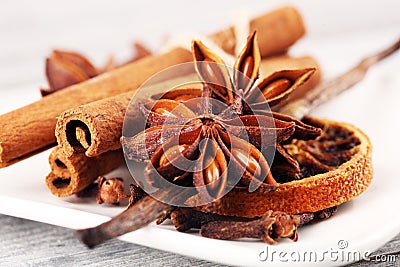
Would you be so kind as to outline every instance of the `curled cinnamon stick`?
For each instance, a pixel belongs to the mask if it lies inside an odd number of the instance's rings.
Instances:
[[[0,116],[0,124],[3,128],[0,134],[0,167],[5,167],[44,150],[55,144],[56,140],[54,133],[57,117],[64,111],[69,108],[129,91],[137,88],[149,77],[153,74],[170,66],[191,60],[191,56],[189,52],[182,49],[175,49],[162,55],[151,56],[103,74],[82,83],[77,84],[64,89],[47,96],[31,104]]]
[[[258,36],[258,41],[260,49],[260,55],[263,57],[279,54],[284,52],[300,38],[305,34],[305,28],[303,20],[299,12],[293,7],[289,6],[285,6],[262,15],[250,21],[250,32],[257,30]],[[210,36],[220,47],[228,53],[233,54],[235,50],[236,42],[235,33],[233,27],[227,29],[216,33]]]
[[[66,157],[58,150],[60,149],[56,147],[49,156],[49,161],[51,168],[51,173],[46,178],[46,184],[52,194],[60,197],[64,197],[72,195],[84,189],[101,175],[103,175],[115,169],[124,163],[124,158],[121,150],[113,150],[95,157],[88,158],[83,154],[75,154],[70,157]]]
[[[126,93],[96,101],[91,103],[67,110],[59,116],[56,126],[56,135],[60,150],[65,156],[69,157],[76,153],[83,153],[88,157],[92,157],[100,155],[108,151],[121,148],[120,139],[125,115],[129,104],[135,92],[131,91]],[[198,77],[194,74],[190,74],[185,76],[158,83],[143,89],[141,93],[144,101],[149,101],[151,95],[161,92],[178,84],[192,81]],[[141,122],[143,119],[139,112],[130,115],[135,117],[129,119],[130,123]],[[138,129],[139,132],[144,129]]]
[[[155,73],[170,66],[190,61],[192,57],[190,52],[180,48],[176,48],[164,54],[151,56],[145,58],[108,72],[84,82],[71,86],[24,107],[0,116],[0,123],[3,127],[0,133],[0,167],[5,167],[44,150],[54,145],[56,141],[54,134],[56,119],[63,111],[84,104],[132,90],[136,89],[148,78]],[[261,55],[265,56],[284,51],[304,34],[304,27],[301,17],[295,9],[290,7],[285,7],[251,20],[250,25],[251,30],[257,29],[260,42]],[[230,48],[236,44],[232,27],[209,36],[229,52],[234,51]]]
[[[120,148],[119,139],[122,132],[122,126],[127,107],[133,95],[133,91],[113,97],[107,98],[63,112],[59,118],[56,127],[56,136],[60,147],[65,156],[71,157],[75,153],[80,153],[89,157],[94,157],[111,150],[115,150]]]

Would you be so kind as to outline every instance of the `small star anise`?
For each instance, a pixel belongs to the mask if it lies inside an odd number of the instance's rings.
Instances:
[[[123,65],[133,62],[151,54],[151,52],[143,45],[141,43],[135,42],[133,47],[136,52],[135,55],[124,64],[117,64],[111,56],[104,67],[100,68],[96,67],[91,61],[82,54],[74,52],[57,50],[52,51],[52,54],[46,58],[45,68],[48,85],[48,89],[41,88],[40,91],[42,96],[48,95],[72,85],[82,82],[108,71]]]
[[[79,83],[89,79],[98,75],[99,72],[94,66],[87,58],[82,55],[77,53],[57,50],[54,50],[50,56],[46,60],[46,75],[49,87],[49,89],[40,89],[42,96],[45,96],[54,92],[62,89],[71,85]]]

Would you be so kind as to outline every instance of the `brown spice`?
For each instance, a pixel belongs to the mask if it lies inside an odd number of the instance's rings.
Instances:
[[[279,212],[275,212],[269,211],[259,219],[247,222],[214,221],[207,223],[201,227],[200,234],[203,236],[216,239],[223,239],[254,238],[260,239],[269,244],[275,244],[277,238],[288,238],[296,242],[298,237],[297,228],[299,224],[299,219],[297,216],[289,215]]]
[[[98,181],[99,192],[97,196],[96,200],[98,204],[107,203],[113,204],[115,205],[119,205],[121,200],[125,198],[129,198],[131,196],[126,195],[124,192],[124,188],[123,179],[118,177],[114,178],[108,178],[108,179],[103,176],[99,176]]]
[[[251,142],[255,140],[260,140],[260,133],[267,133],[272,131],[283,140],[288,139],[281,136],[286,135],[290,136],[294,130],[294,123],[275,121],[273,117],[249,115],[233,119],[225,119],[215,115],[204,113],[196,115],[187,108],[185,117],[179,120],[172,114],[163,112],[162,114],[149,110],[145,113],[149,114],[147,121],[152,127],[132,137],[122,137],[122,143],[128,159],[143,160],[150,158],[150,162],[146,168],[145,175],[149,182],[153,183],[159,175],[169,181],[191,183],[198,188],[204,185],[213,185],[206,189],[201,189],[202,196],[207,199],[211,196],[218,197],[225,189],[229,171],[231,179],[236,176],[242,185],[248,185],[253,178],[257,179],[258,183],[262,183],[265,189],[274,187],[276,183],[269,171],[269,167],[266,160],[259,150]],[[193,170],[203,170],[199,171],[182,170],[176,167],[184,159],[198,159]],[[175,108],[176,101],[170,100],[159,100],[164,109],[169,110],[169,105]],[[173,124],[167,126],[167,131],[162,125],[167,118],[177,121]],[[209,107],[210,103],[206,101],[203,106],[204,110],[211,110]],[[232,169],[227,169],[229,159],[233,164]],[[241,139],[243,135],[250,136],[249,141]],[[199,149],[199,144],[204,139],[204,146]],[[238,155],[245,155],[240,151],[250,151],[243,157]],[[274,125],[273,130],[267,127]],[[216,154],[215,158],[208,156]],[[244,174],[238,177],[239,172]]]
[[[196,64],[196,70],[203,82],[202,95],[204,99],[199,105],[202,109],[196,113],[176,100],[162,99],[140,107],[147,119],[147,124],[150,128],[132,137],[122,137],[122,144],[127,154],[128,159],[146,160],[151,158],[145,172],[146,177],[151,184],[160,176],[168,181],[182,182],[183,178],[188,181],[193,180],[193,186],[199,189],[204,200],[221,197],[228,183],[228,172],[230,179],[238,178],[240,186],[249,186],[253,180],[260,186],[268,187],[272,190],[277,183],[271,173],[267,162],[260,150],[268,146],[275,147],[275,140],[281,148],[280,143],[288,140],[297,128],[301,130],[297,132],[297,138],[315,138],[321,131],[317,128],[301,123],[286,117],[286,121],[277,119],[270,113],[266,115],[244,115],[238,118],[245,111],[243,99],[239,96],[240,92],[251,97],[254,91],[253,83],[258,78],[258,68],[260,60],[255,31],[249,38],[235,65],[236,72],[232,83],[228,70],[220,58],[198,41],[193,41],[192,48]],[[282,78],[275,80],[269,77],[261,82],[267,98],[263,100],[266,104],[277,103],[288,95],[301,80],[305,80],[312,74],[310,70],[296,72],[294,77],[285,72]],[[185,158],[190,160],[197,159],[194,170],[202,170],[192,172],[175,167]],[[216,111],[211,102],[210,98],[218,98],[229,106],[220,112]],[[167,137],[165,133],[165,127],[161,127],[167,119],[169,121]],[[289,154],[281,152],[289,160],[294,161]],[[312,130],[311,134],[302,136],[298,132],[302,133]],[[233,167],[227,170],[228,161],[232,162]],[[240,71],[245,71],[246,77],[242,77]],[[283,82],[284,88],[275,84]],[[179,113],[171,114],[179,108]],[[198,147],[204,141],[204,147]],[[146,138],[149,134],[153,138]],[[211,157],[206,155],[216,155]]]
[[[177,208],[170,213],[170,218],[177,231],[185,232],[191,229],[201,229],[201,235],[208,237],[218,239],[255,238],[260,238],[268,243],[273,244],[278,237],[288,237],[295,241],[297,240],[297,228],[314,221],[324,220],[329,218],[338,210],[336,206],[313,213],[307,213],[296,215],[290,215],[280,212],[269,212],[261,218],[249,218],[228,216],[212,213],[205,213],[189,208]]]
[[[125,198],[129,198],[128,203],[128,208],[132,207],[133,205],[145,196],[146,196],[146,193],[139,186],[132,184],[130,184],[129,190],[131,195],[119,194],[119,199]],[[80,198],[97,198],[101,197],[99,193],[100,193],[99,186],[98,182],[94,182],[82,190],[76,193],[75,195]],[[102,200],[102,201],[114,204],[114,202],[112,201],[104,201],[104,196]],[[124,192],[120,189],[116,189],[120,192]],[[109,199],[110,198],[106,196],[105,198]],[[115,182],[115,179],[111,181]],[[101,182],[104,184],[104,181]],[[102,177],[101,175],[99,178]],[[109,180],[111,179],[106,179]],[[116,193],[111,193],[114,194]],[[103,203],[98,203],[101,204]],[[169,214],[168,217],[169,219]]]
[[[210,222],[215,221],[251,221],[252,219],[247,218],[243,218],[228,216],[221,215],[213,213],[206,213],[195,210],[191,208],[185,208],[181,207],[172,211],[169,217],[174,225],[177,231],[185,232],[191,229],[200,229],[204,225]]]
[[[50,56],[46,60],[46,75],[49,86],[49,89],[40,89],[42,96],[45,96],[67,87],[84,81],[96,76],[100,73],[93,65],[89,60],[82,55],[78,53],[58,50],[54,50]]]
[[[285,6],[272,11],[257,18],[250,21],[250,32],[256,29],[261,33],[260,29],[269,29],[260,34],[259,44],[262,49],[259,54],[263,57],[274,55],[286,52],[288,48],[304,35],[306,30],[303,20],[299,12],[293,7],[289,6]],[[233,27],[230,27],[229,29],[216,33],[211,36],[215,40],[216,44],[228,53],[235,54],[236,38]]]
[[[54,134],[57,117],[65,110],[84,104],[125,92],[131,91],[139,87],[148,77],[161,70],[173,65],[191,60],[190,53],[182,49],[175,49],[161,55],[151,56],[98,76],[93,80],[77,84],[49,95],[29,105],[0,116],[0,124],[5,126],[0,133],[0,167],[4,167],[10,165],[50,147],[55,145],[56,139]]]
[[[230,106],[217,115],[214,111],[210,101],[205,100],[201,105],[201,109],[198,115],[189,109],[176,114],[171,114],[171,111],[185,106],[174,100],[161,99],[148,107],[144,104],[141,108],[146,117],[149,129],[133,137],[123,137],[122,142],[129,159],[145,160],[151,156],[151,163],[146,169],[146,174],[149,181],[154,181],[157,174],[170,181],[181,181],[183,177],[193,180],[193,184],[197,189],[207,185],[212,185],[201,193],[206,200],[212,197],[217,198],[221,195],[227,185],[227,161],[230,160],[236,167],[228,171],[231,177],[237,175],[238,170],[243,170],[241,185],[248,186],[253,179],[261,185],[265,178],[264,185],[277,185],[270,172],[267,162],[262,154],[254,145],[262,146],[260,134],[271,132],[270,126],[274,125],[273,133],[277,135],[278,143],[287,140],[293,132],[295,123],[276,120],[270,116],[260,116],[250,115],[244,116],[239,119],[232,119],[233,113],[237,116],[242,114],[242,99],[236,95],[242,88],[251,94],[252,81],[243,81],[237,71],[234,77],[235,83],[231,83],[229,73],[225,66],[220,64],[209,64],[209,62],[223,63],[221,59],[199,42],[194,40],[192,47],[196,63],[196,69],[204,84],[202,94],[204,98],[218,97]],[[257,79],[260,59],[255,33],[253,33],[235,65],[237,70],[248,70],[247,75],[253,80]],[[171,129],[170,137],[161,147],[154,144],[158,142],[157,138],[146,139],[145,135],[162,136],[154,133],[165,130],[159,127],[169,118],[177,123],[169,125]],[[175,167],[180,159],[179,155],[189,159],[199,159],[194,169],[200,171],[191,173],[179,169]],[[266,82],[266,91],[273,101],[277,101],[287,93],[282,91],[274,92],[277,87],[270,88]],[[175,135],[179,133],[179,145],[169,146],[169,142],[175,144]],[[250,135],[249,141],[240,138],[243,134]],[[198,149],[198,145],[205,139],[205,144],[202,149]],[[207,154],[211,155],[215,154],[216,158],[208,159]],[[166,161],[169,155],[178,155]],[[150,143],[143,146],[143,139]],[[177,132],[172,131],[175,126]],[[290,82],[290,88],[294,88]],[[162,140],[166,139],[165,134]],[[250,153],[243,153],[249,150]],[[180,125],[183,121],[184,125]]]
[[[130,208],[134,205],[140,200],[147,195],[143,189],[139,186],[134,184],[130,184],[129,191],[130,189],[130,192],[128,208]]]
[[[137,126],[143,124],[143,117],[137,112],[133,114],[134,112],[126,113],[130,102],[135,92],[129,92],[106,98],[63,111],[58,118],[56,126],[56,133],[57,141],[61,150],[66,156],[70,156],[76,153],[85,153],[86,156],[91,157],[97,156],[111,150],[115,150],[121,148],[120,138],[122,133],[125,117],[129,115],[129,125],[125,124],[125,130],[129,130],[132,135],[144,129]],[[159,92],[172,85],[184,82],[189,81],[196,76],[192,74],[158,83],[142,90],[145,92]]]
[[[115,169],[124,163],[124,157],[121,150],[113,150],[95,157],[88,158],[83,154],[76,154],[71,157],[65,157],[58,148],[55,148],[49,156],[49,161],[51,168],[51,173],[46,178],[46,185],[52,194],[59,197],[64,197],[72,195],[82,190],[88,186],[101,175],[103,175]]]
[[[145,196],[137,202],[137,203],[109,221],[102,224],[96,227],[75,231],[75,235],[85,244],[91,248],[110,239],[117,237],[121,235],[141,228],[158,219],[164,217],[176,208],[160,201],[158,201],[151,196]],[[171,201],[180,200],[183,196],[187,196],[187,191],[180,189],[179,191],[175,190],[170,191],[166,190],[160,190],[154,193],[154,197],[161,199],[168,197]]]

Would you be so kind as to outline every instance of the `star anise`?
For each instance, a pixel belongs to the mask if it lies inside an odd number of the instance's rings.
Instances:
[[[141,161],[150,160],[145,170],[145,176],[154,186],[160,186],[157,182],[160,177],[174,183],[195,186],[204,199],[219,198],[238,182],[238,186],[249,186],[250,182],[254,180],[258,186],[274,189],[277,184],[270,171],[269,164],[264,156],[257,147],[275,147],[275,142],[286,140],[294,133],[295,123],[282,121],[269,116],[255,115],[245,115],[233,117],[224,111],[218,114],[214,114],[211,93],[208,87],[204,86],[201,98],[192,99],[190,106],[198,106],[196,111],[175,100],[162,99],[154,102],[141,105],[140,109],[146,117],[148,128],[134,137],[122,137],[122,144],[128,158]]]
[[[140,105],[140,109],[145,116],[148,129],[133,137],[123,137],[122,143],[129,159],[144,160],[150,159],[145,172],[146,178],[154,184],[161,177],[171,182],[195,185],[204,196],[218,198],[230,187],[235,184],[233,180],[239,181],[239,186],[249,186],[252,180],[256,180],[258,185],[277,185],[264,154],[277,151],[277,163],[274,171],[278,173],[281,169],[285,169],[286,179],[300,178],[301,172],[298,162],[281,145],[292,136],[299,139],[312,139],[320,134],[320,129],[305,124],[291,117],[276,113],[264,108],[278,103],[288,96],[294,89],[308,79],[315,69],[310,69],[278,72],[264,79],[255,88],[254,84],[258,77],[260,58],[255,31],[249,38],[235,65],[232,79],[226,66],[220,58],[198,41],[194,41],[192,45],[196,70],[203,83],[202,89],[174,89],[163,95],[157,95],[162,98],[154,102]],[[195,112],[192,107],[200,107]],[[248,105],[248,99],[253,101]]]
[[[135,42],[133,47],[136,52],[134,56],[125,63],[121,64],[116,63],[112,56],[103,68],[95,67],[95,66],[91,61],[82,54],[74,52],[57,50],[52,51],[52,54],[46,58],[45,68],[48,85],[48,89],[40,88],[41,96],[45,96],[75,84],[82,82],[118,67],[138,60],[151,54],[151,53],[145,46],[138,42]]]
[[[71,85],[79,83],[89,79],[99,74],[99,72],[89,60],[81,54],[73,52],[54,50],[50,56],[46,60],[46,75],[49,87],[48,89],[40,89],[42,96],[45,96],[54,92],[62,89]]]
[[[291,122],[295,124],[295,131],[291,138],[302,140],[314,139],[322,133],[320,129],[306,124],[292,117],[279,113],[271,111],[277,104],[281,105],[288,96],[297,88],[307,81],[314,72],[315,68],[307,68],[299,70],[284,70],[276,72],[269,76],[263,79],[255,85],[259,75],[260,55],[255,31],[249,37],[245,46],[238,57],[234,65],[232,78],[228,69],[221,58],[205,46],[199,41],[193,41],[193,51],[195,62],[196,71],[204,83],[211,91],[211,96],[231,107],[224,110],[224,117],[244,115],[258,114],[275,118],[275,121],[280,121]],[[282,144],[286,139],[276,143],[276,149],[277,153],[272,170],[282,182],[294,179],[298,179],[302,177],[300,167],[297,161],[283,148]],[[199,89],[188,89],[172,90],[160,97],[164,99],[171,99],[183,102],[196,97],[199,95]]]

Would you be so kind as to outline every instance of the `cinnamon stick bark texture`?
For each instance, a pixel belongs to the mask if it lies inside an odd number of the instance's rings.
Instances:
[[[70,157],[75,153],[83,154],[89,157],[97,156],[107,151],[119,149],[121,146],[119,141],[122,131],[122,127],[126,110],[133,95],[133,91],[113,97],[107,98],[68,110],[62,113],[58,120],[56,128],[56,135],[58,143],[65,155]]]
[[[126,111],[135,91],[132,91],[107,98],[67,110],[59,116],[56,126],[56,135],[60,150],[65,156],[69,157],[76,153],[84,153],[88,157],[94,157],[111,150],[115,150],[121,148],[120,139]],[[149,101],[150,97],[157,93],[164,92],[168,89],[180,84],[197,80],[197,75],[193,74],[189,74],[180,78],[173,79],[152,85],[142,89],[141,94],[142,101]],[[139,123],[144,120],[138,110],[135,114],[129,114],[136,117],[129,119],[130,123]],[[139,132],[144,129],[138,129]]]
[[[124,158],[122,150],[113,150],[95,157],[88,158],[83,154],[75,154],[70,157],[66,157],[61,153],[59,153],[59,149],[55,148],[49,156],[49,161],[52,171],[46,178],[46,184],[52,194],[59,197],[64,197],[72,195],[84,189],[101,175],[103,175],[115,169],[124,163]]]
[[[0,124],[3,128],[0,134],[0,167],[5,167],[44,150],[55,144],[56,140],[54,134],[56,119],[63,111],[84,104],[132,90],[137,88],[151,75],[170,66],[192,60],[191,52],[177,48],[164,54],[147,57],[101,75],[79,84],[71,86],[61,91],[57,92],[29,105],[0,116]],[[251,20],[250,25],[251,30],[257,29],[260,43],[260,51],[262,56],[274,54],[285,50],[304,34],[304,27],[301,17],[295,9],[290,7],[285,7]],[[221,44],[223,48],[229,52],[233,52],[235,41],[232,27],[210,36],[216,43]]]
[[[261,57],[270,56],[284,52],[299,39],[304,35],[306,31],[303,20],[299,12],[293,7],[287,6],[275,10],[269,13],[264,14],[251,20],[250,23],[250,32],[257,30]],[[211,35],[215,42],[224,50],[228,53],[233,54],[235,50],[236,42],[235,32],[233,27],[231,27],[226,30]]]
[[[59,154],[59,150],[57,147],[52,150],[48,160],[51,170],[52,173],[59,178],[65,179],[69,179],[71,177],[71,173],[68,169],[65,159],[60,159]]]

